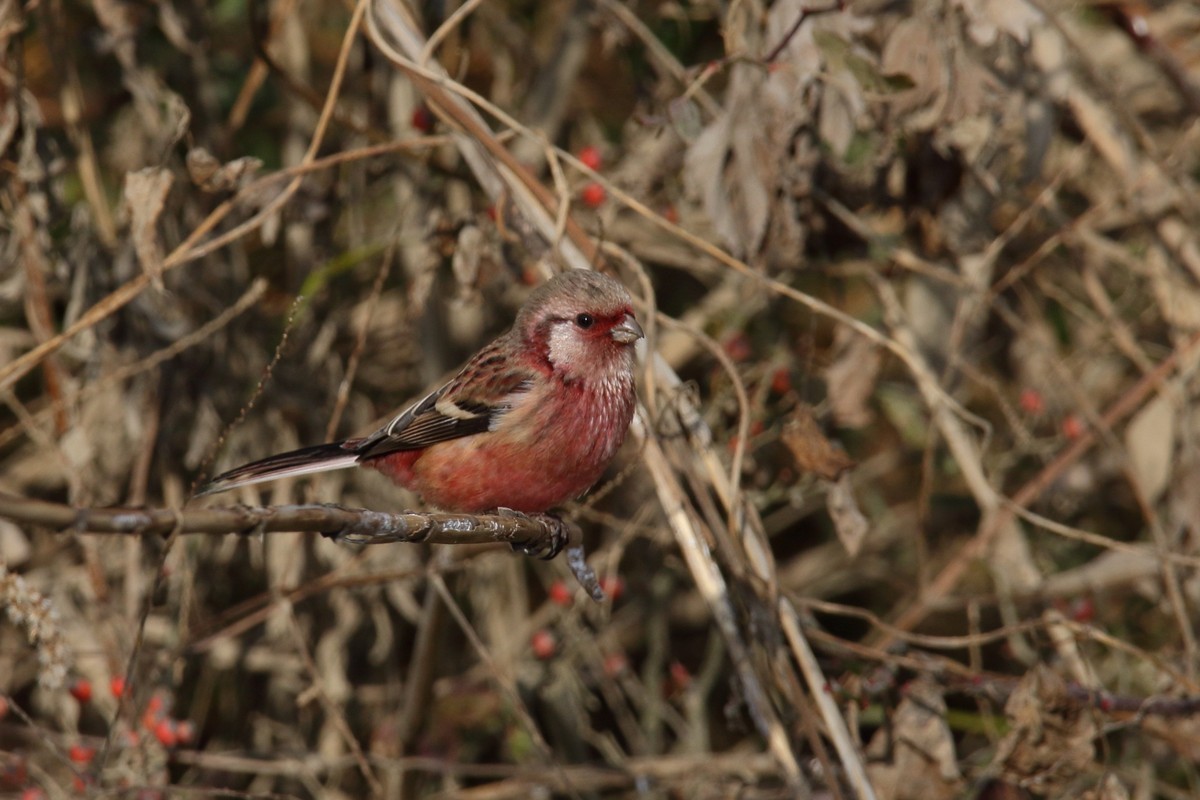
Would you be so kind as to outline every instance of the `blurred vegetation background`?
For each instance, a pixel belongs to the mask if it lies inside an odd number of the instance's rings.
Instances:
[[[0,797],[890,797],[1190,797],[1200,791],[1198,647],[1200,260],[1200,9],[1194,3],[943,0],[816,2],[369,2],[0,2],[0,493],[80,506],[190,507],[194,487],[219,470],[275,452],[361,432],[437,382],[510,320],[529,288],[562,267],[606,268],[631,287],[649,331],[638,422],[604,483],[562,513],[579,524],[610,601],[591,603],[560,561],[536,562],[494,546],[349,547],[309,535],[132,537],[49,530],[0,508]],[[330,502],[388,511],[416,503],[377,475],[352,471],[249,489],[205,504]]]

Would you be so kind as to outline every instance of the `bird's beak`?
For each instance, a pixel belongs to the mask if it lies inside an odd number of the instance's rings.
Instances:
[[[644,332],[640,325],[632,314],[627,313],[621,323],[613,327],[610,332],[613,339],[621,344],[629,345],[644,337]]]

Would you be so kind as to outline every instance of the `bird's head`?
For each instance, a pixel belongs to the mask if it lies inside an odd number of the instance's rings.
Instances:
[[[535,345],[556,372],[568,378],[610,377],[614,370],[631,370],[634,344],[644,334],[633,313],[632,299],[627,290],[616,280],[589,270],[570,270],[552,278],[533,292],[519,314],[515,326],[526,341]]]

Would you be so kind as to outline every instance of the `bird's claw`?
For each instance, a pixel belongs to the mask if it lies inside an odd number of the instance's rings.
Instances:
[[[569,537],[567,525],[557,516],[546,513],[524,513],[505,508],[501,508],[496,511],[502,516],[525,518],[539,522],[547,526],[551,530],[547,541],[540,539],[530,542],[511,542],[510,546],[514,551],[527,556],[536,557],[546,560],[552,560],[561,552],[568,542]]]

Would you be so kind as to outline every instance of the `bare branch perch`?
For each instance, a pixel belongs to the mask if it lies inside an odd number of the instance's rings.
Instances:
[[[262,534],[276,532],[315,532],[340,542],[365,545],[402,542],[413,543],[466,544],[503,543],[524,554],[552,560],[565,546],[569,568],[597,602],[606,599],[594,573],[585,561],[579,527],[548,514],[526,515],[515,512],[481,515],[469,515],[434,512],[387,513],[325,504],[256,507],[244,506],[185,510],[146,508],[79,508],[0,493],[0,518],[74,532],[139,535],[166,535],[176,530],[182,534]]]

